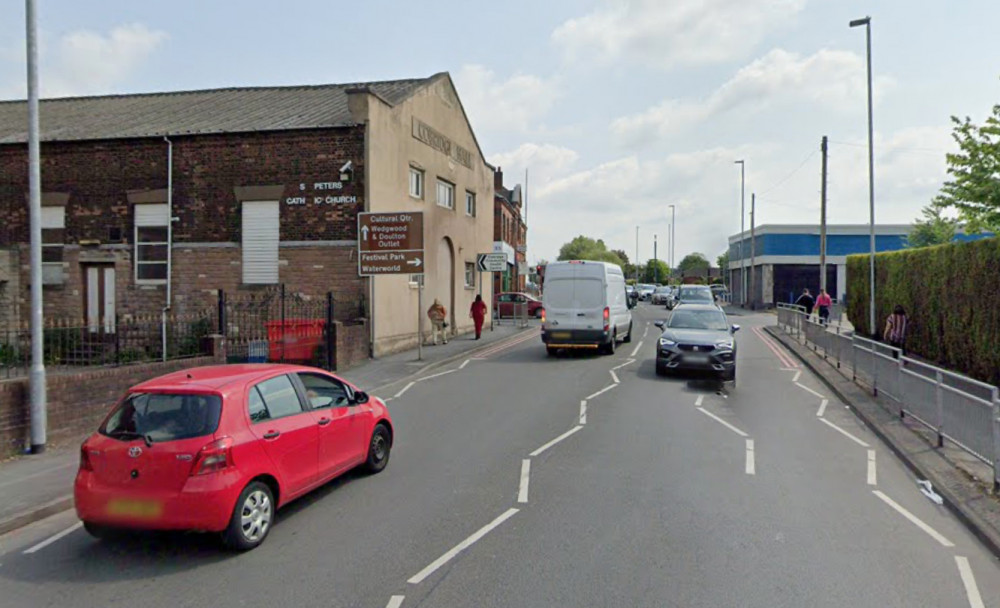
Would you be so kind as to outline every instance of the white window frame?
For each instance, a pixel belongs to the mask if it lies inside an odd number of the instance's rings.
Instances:
[[[476,217],[476,193],[469,191],[465,191],[465,197],[466,215],[470,217]]]
[[[140,278],[140,267],[147,265],[165,265],[169,275],[170,265],[169,219],[169,205],[165,203],[143,203],[134,205],[133,239],[134,249],[133,279],[137,285],[159,285],[166,284],[168,278],[158,279],[146,279]],[[140,241],[139,234],[140,228],[167,228],[168,236],[166,241]],[[143,260],[140,254],[140,246],[162,246],[166,248],[167,254],[166,258],[162,260]]]
[[[470,262],[466,261],[465,264],[465,288],[475,289],[476,266],[475,262]]]
[[[411,166],[409,169],[409,195],[413,198],[423,200],[424,196],[425,172],[417,168]]]
[[[437,205],[446,208],[454,210],[455,206],[455,185],[439,178],[438,177],[436,187],[436,193]],[[442,203],[442,192],[447,192],[447,200]]]
[[[277,284],[279,280],[280,208],[279,201],[243,201],[241,207],[241,236],[242,270],[241,280],[243,284]],[[255,215],[267,215],[274,218],[274,226],[267,227],[274,235],[249,234],[247,211],[251,211],[251,218]],[[253,274],[265,274],[265,279],[258,279]]]
[[[65,281],[64,264],[62,260],[65,249],[65,243],[46,243],[43,237],[42,244],[43,253],[46,248],[52,250],[59,249],[62,253],[58,262],[42,262],[42,285],[62,285]],[[61,206],[42,206],[41,229],[60,229],[65,230],[65,207]]]

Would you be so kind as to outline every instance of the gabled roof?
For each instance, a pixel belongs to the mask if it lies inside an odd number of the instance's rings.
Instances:
[[[439,76],[435,75],[428,78],[361,83],[301,86],[236,88],[175,92],[48,99],[40,102],[41,141],[67,141],[117,139],[172,135],[227,133],[335,127],[353,124],[348,105],[348,93],[354,90],[368,90],[391,105],[396,105]],[[0,101],[0,145],[27,142],[27,101]]]

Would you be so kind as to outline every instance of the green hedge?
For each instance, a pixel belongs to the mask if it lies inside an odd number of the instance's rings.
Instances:
[[[907,350],[920,357],[994,385],[1000,385],[1000,256],[1000,238],[990,238],[968,243],[958,243],[877,254],[876,259],[876,328],[880,336],[886,319],[897,303],[905,307],[909,320],[906,344]],[[869,256],[864,254],[848,256],[847,264],[847,315],[859,335],[869,335]]]

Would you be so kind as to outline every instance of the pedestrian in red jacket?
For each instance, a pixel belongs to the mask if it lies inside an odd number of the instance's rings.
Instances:
[[[475,339],[478,340],[481,338],[481,334],[487,310],[486,304],[483,301],[481,295],[477,295],[470,309],[470,317],[474,320],[475,330]]]

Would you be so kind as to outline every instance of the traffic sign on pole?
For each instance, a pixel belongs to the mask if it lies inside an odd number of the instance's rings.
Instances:
[[[358,214],[358,256],[360,276],[369,276],[391,274],[423,274],[424,263],[423,212],[364,212]]]
[[[477,255],[477,268],[483,272],[504,272],[507,267],[507,255],[504,253],[482,253]]]

